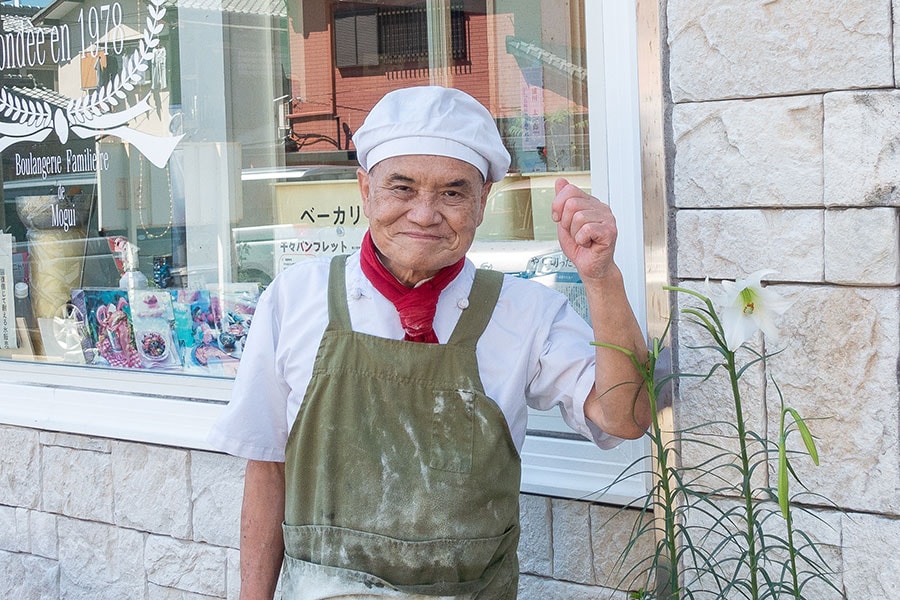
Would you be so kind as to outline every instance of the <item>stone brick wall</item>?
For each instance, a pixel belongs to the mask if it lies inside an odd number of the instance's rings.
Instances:
[[[900,429],[897,364],[900,344],[900,232],[898,225],[900,164],[900,100],[895,69],[900,51],[896,31],[899,0],[664,0],[668,29],[670,101],[674,272],[671,279],[689,285],[706,277],[731,279],[764,267],[777,270],[770,283],[795,302],[781,321],[781,353],[762,376],[774,375],[788,403],[809,418],[818,440],[823,465],[801,470],[806,485],[834,500],[843,511],[823,509],[820,515],[831,527],[818,527],[836,546],[832,555],[848,599],[894,597],[900,587],[900,570],[894,568],[900,532]],[[760,419],[777,414],[778,400],[770,388]],[[715,414],[715,398],[705,398],[707,412]]]
[[[23,600],[201,600],[220,599],[237,600],[239,589],[239,518],[245,461],[218,454],[0,425],[0,598]],[[622,580],[616,566],[630,528],[630,513],[597,504],[525,495],[521,497],[522,522],[520,599],[526,600],[607,598],[624,600],[625,595],[606,589]]]
[[[216,454],[3,426],[0,432],[0,598],[102,600],[106,599],[189,600],[238,597],[238,528],[244,461]]]

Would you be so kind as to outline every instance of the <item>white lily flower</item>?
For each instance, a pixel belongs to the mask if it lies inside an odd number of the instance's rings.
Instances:
[[[753,336],[757,330],[762,330],[766,336],[777,342],[778,334],[774,324],[774,319],[784,313],[791,303],[774,292],[761,285],[761,279],[776,272],[771,270],[759,270],[745,278],[734,281],[722,281],[723,292],[716,295],[710,294],[710,298],[721,307],[720,317],[729,351],[734,351]]]

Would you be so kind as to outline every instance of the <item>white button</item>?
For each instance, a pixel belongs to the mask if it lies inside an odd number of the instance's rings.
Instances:
[[[463,298],[459,300],[458,300],[457,304],[458,308],[462,310],[466,309],[469,305],[469,302],[467,298]]]
[[[362,290],[359,288],[354,288],[351,290],[350,297],[354,300],[359,300],[362,296]]]

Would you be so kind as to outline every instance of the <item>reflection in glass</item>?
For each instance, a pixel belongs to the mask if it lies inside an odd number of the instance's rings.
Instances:
[[[513,159],[508,177],[494,186],[471,258],[478,264],[525,276],[536,276],[532,259],[555,252],[555,227],[548,215],[557,176],[589,188],[588,116],[582,3],[557,0],[295,0],[222,0],[88,0],[82,3],[42,2],[40,7],[0,5],[0,139],[3,209],[0,213],[0,297],[4,297],[0,358],[222,376],[233,376],[260,291],[281,271],[309,257],[347,253],[357,249],[366,225],[357,187],[353,134],[373,104],[386,92],[399,87],[436,84],[457,87],[475,96],[492,111]]]

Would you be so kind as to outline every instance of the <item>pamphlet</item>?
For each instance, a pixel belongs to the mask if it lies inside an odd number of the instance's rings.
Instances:
[[[214,312],[218,320],[218,328],[220,332],[219,340],[221,347],[235,357],[240,357],[249,330],[259,297],[260,291],[257,283],[232,283],[212,286],[213,293],[211,299]]]
[[[523,277],[532,279],[567,296],[571,305],[589,325],[591,322],[586,292],[582,281],[573,263],[560,250],[532,257],[529,261]]]
[[[225,283],[209,285],[211,312],[215,320],[215,338],[211,343],[196,349],[194,353],[195,361],[206,366],[209,374],[229,376],[235,376],[259,296],[259,286],[255,283]]]
[[[81,344],[85,364],[93,364],[98,352],[94,344],[94,341],[89,331],[87,323],[87,310],[85,304],[84,293],[84,289],[73,289],[71,292],[71,306],[67,306],[67,317],[75,319],[78,323],[82,337]]]
[[[83,290],[84,310],[89,331],[97,352],[94,364],[107,364],[114,367],[143,368],[144,365],[136,344],[131,311],[127,291],[116,288],[87,288]]]
[[[15,309],[12,247],[13,235],[5,233],[0,233],[0,349],[18,348],[15,321]]]
[[[131,289],[129,295],[135,341],[144,368],[153,369],[165,369],[180,368],[182,363],[180,352],[173,335],[174,313],[171,298],[168,292],[162,289]]]
[[[179,290],[170,290],[174,315],[174,330],[179,346],[185,371],[206,374],[233,374],[237,367],[237,359],[221,348],[219,344],[220,332],[218,315],[214,310],[210,292],[206,290]]]

